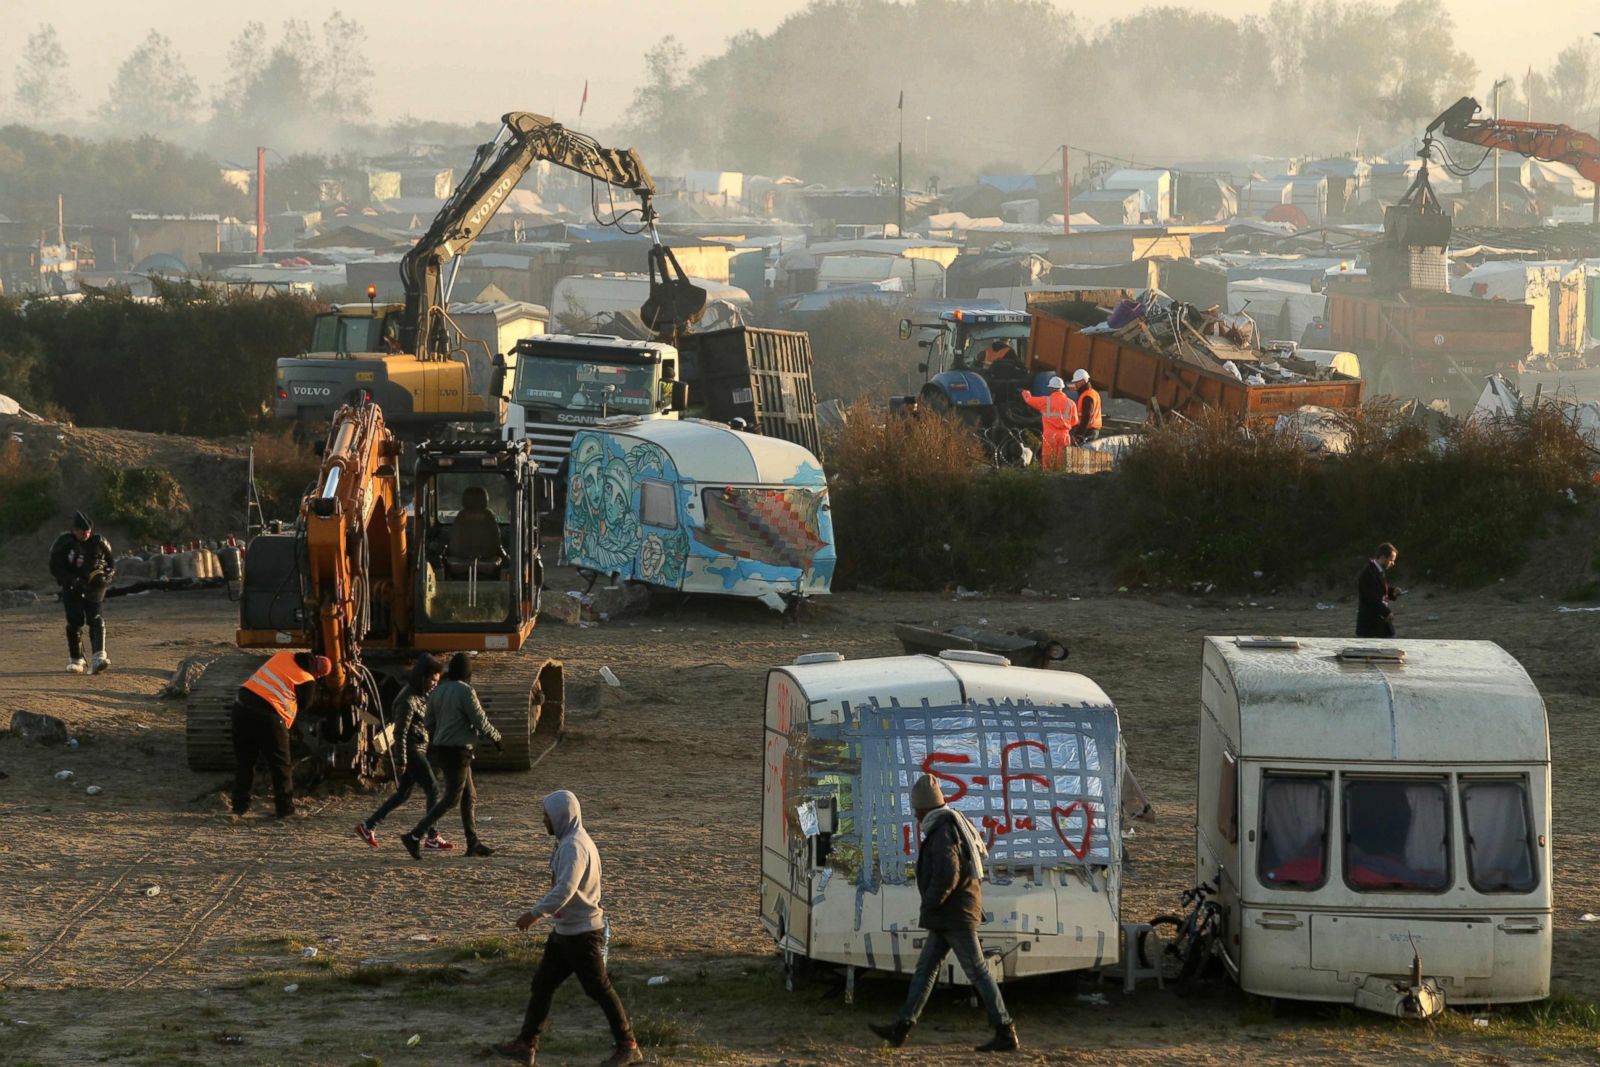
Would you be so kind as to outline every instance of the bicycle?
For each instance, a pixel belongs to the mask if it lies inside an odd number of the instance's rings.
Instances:
[[[1201,975],[1222,942],[1225,913],[1223,906],[1211,899],[1218,890],[1209,883],[1202,883],[1182,893],[1182,903],[1187,910],[1184,915],[1164,914],[1149,920],[1150,931],[1141,932],[1137,946],[1140,966],[1151,967],[1154,953],[1153,940],[1161,944],[1158,964],[1163,982],[1185,985]],[[1170,937],[1163,933],[1171,930]]]

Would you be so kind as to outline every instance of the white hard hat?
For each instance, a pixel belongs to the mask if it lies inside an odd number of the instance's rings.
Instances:
[[[1051,390],[1064,390],[1065,384],[1059,376],[1052,376],[1047,383],[1047,388]]]
[[[1071,380],[1074,384],[1089,380],[1089,375],[1086,369],[1080,368],[1073,373]]]

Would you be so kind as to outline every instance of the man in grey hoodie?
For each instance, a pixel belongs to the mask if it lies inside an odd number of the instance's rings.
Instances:
[[[555,927],[547,940],[542,958],[533,976],[524,1022],[516,1040],[496,1047],[497,1052],[525,1065],[535,1064],[538,1039],[544,1027],[555,991],[570,975],[576,975],[585,993],[599,1004],[611,1028],[615,1048],[604,1064],[619,1067],[644,1062],[624,1008],[611,983],[605,967],[605,919],[601,904],[601,860],[593,842],[582,825],[580,803],[572,792],[560,789],[543,799],[545,830],[557,839],[550,863],[552,888],[541,900],[517,919],[517,929],[524,931],[548,916]]]

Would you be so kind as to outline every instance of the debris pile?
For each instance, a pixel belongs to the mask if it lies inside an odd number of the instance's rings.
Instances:
[[[1208,371],[1225,373],[1250,386],[1332,380],[1336,375],[1332,368],[1295,356],[1296,346],[1290,342],[1274,342],[1264,349],[1255,321],[1246,313],[1230,314],[1217,305],[1204,308],[1172,298],[1154,287],[1136,298],[1128,297],[1106,312],[1105,321],[1083,328],[1084,334],[1108,334],[1120,341]]]

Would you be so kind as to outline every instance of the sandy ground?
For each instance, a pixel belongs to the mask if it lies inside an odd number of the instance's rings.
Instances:
[[[575,789],[605,860],[617,982],[661,1062],[882,1062],[863,1024],[891,1014],[904,986],[864,980],[854,1007],[826,980],[787,994],[756,915],[763,670],[805,651],[837,650],[853,658],[898,653],[890,623],[1033,625],[1069,635],[1072,667],[1098,680],[1120,706],[1130,756],[1159,816],[1134,837],[1125,918],[1169,910],[1190,879],[1199,637],[1215,633],[1345,634],[1354,612],[1348,601],[1320,611],[1312,601],[1063,596],[954,601],[947,595],[844,594],[812,609],[793,627],[745,607],[701,606],[591,628],[541,627],[535,649],[563,659],[580,698],[563,743],[530,774],[481,776],[481,833],[502,852],[484,861],[446,853],[411,862],[395,838],[421,810],[415,803],[382,827],[382,848],[365,848],[351,830],[383,794],[350,790],[310,797],[311,815],[282,824],[258,815],[236,823],[222,814],[221,775],[189,772],[183,754],[183,703],[153,696],[180,657],[230,648],[233,609],[219,593],[147,594],[109,603],[113,671],[94,678],[65,675],[58,609],[47,604],[0,614],[0,706],[62,715],[83,741],[77,752],[0,739],[0,1063],[476,1063],[515,1028],[535,943],[508,925],[544,883],[547,852],[537,798],[554,787]],[[1018,985],[1010,994],[1031,1062],[1156,1063],[1459,1063],[1600,1062],[1593,1040],[1545,1041],[1535,1028],[1498,1018],[1484,1030],[1458,1015],[1426,1028],[1332,1010],[1254,1004],[1225,989],[1198,999],[1145,988],[1132,998],[1087,979]],[[1600,908],[1600,778],[1595,725],[1600,709],[1600,613],[1558,613],[1556,601],[1493,591],[1404,601],[1407,636],[1495,638],[1523,661],[1547,700],[1555,755],[1556,987],[1565,993],[1600,1000],[1600,926],[1578,918]],[[981,1015],[945,993],[899,1061],[962,1062],[982,1032]],[[606,1044],[598,1014],[571,988],[560,999],[545,1062],[594,1062]],[[595,685],[602,664],[621,677],[620,690]]]

